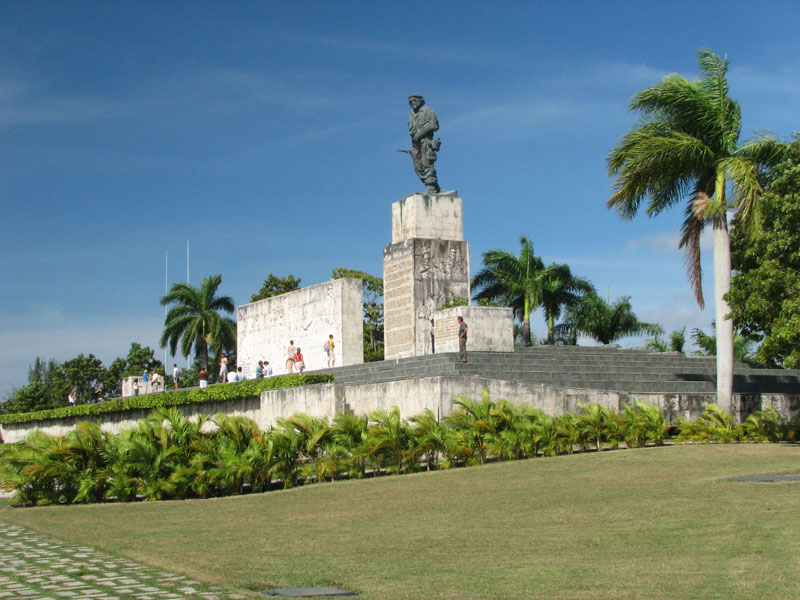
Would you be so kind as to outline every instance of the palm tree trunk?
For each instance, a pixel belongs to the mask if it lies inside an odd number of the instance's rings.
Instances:
[[[549,313],[547,316],[548,333],[547,334],[547,345],[555,345],[554,330],[554,321],[552,313]]]
[[[201,344],[199,349],[201,353],[201,364],[203,369],[208,373],[208,345],[204,339]]]
[[[529,300],[526,293],[524,300],[524,311],[522,329],[522,342],[524,347],[531,347],[530,315],[530,307]]]
[[[724,296],[730,290],[731,270],[730,241],[726,215],[723,211],[723,214],[713,218],[714,291],[717,341],[716,355],[717,361],[717,402],[722,409],[729,414],[733,414],[732,395],[733,373],[733,322],[727,317],[731,310]]]

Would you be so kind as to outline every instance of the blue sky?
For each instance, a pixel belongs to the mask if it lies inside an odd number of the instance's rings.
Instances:
[[[639,317],[673,327],[710,327],[714,303],[699,311],[688,286],[676,240],[682,211],[622,223],[605,205],[610,185],[604,157],[636,119],[626,111],[631,94],[673,72],[696,78],[696,49],[705,46],[729,57],[731,94],[743,105],[743,140],[764,129],[784,138],[796,131],[800,91],[800,4],[785,2],[301,2],[3,2],[0,24],[0,244],[0,396],[26,382],[27,367],[38,356],[65,360],[90,351],[108,364],[134,341],[156,348],[164,318],[165,253],[169,254],[169,283],[186,280],[186,240],[190,242],[190,282],[218,272],[224,277],[221,292],[245,304],[270,272],[301,277],[304,286],[326,281],[334,267],[346,266],[381,275],[382,248],[391,242],[390,203],[422,189],[407,157],[394,150],[407,147],[407,95],[420,92],[437,112],[443,144],[437,164],[441,185],[463,197],[465,238],[470,242],[473,274],[485,249],[517,249],[520,233],[529,235],[545,261],[565,262],[612,299],[628,294]],[[704,284],[708,300],[713,288],[710,253],[706,247]],[[539,315],[532,324],[538,337],[545,332]]]

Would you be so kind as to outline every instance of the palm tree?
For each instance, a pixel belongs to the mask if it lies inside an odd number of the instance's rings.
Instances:
[[[182,354],[187,358],[193,347],[204,369],[208,370],[208,347],[212,347],[216,353],[235,347],[236,325],[232,319],[219,315],[220,311],[231,314],[235,308],[232,298],[228,296],[215,296],[222,279],[218,274],[203,279],[200,287],[196,288],[187,283],[178,283],[173,285],[169,293],[161,298],[160,302],[162,306],[173,305],[166,314],[164,330],[159,343],[162,348],[169,344],[173,356],[180,340]]]
[[[658,334],[651,339],[647,341],[646,346],[648,349],[656,352],[677,352],[681,354],[684,354],[685,336],[686,327],[685,326],[681,329],[676,329],[671,332],[668,340],[662,340]]]
[[[484,268],[474,277],[471,283],[472,287],[480,290],[472,296],[477,300],[497,301],[512,308],[515,315],[523,321],[522,337],[524,346],[531,346],[530,314],[542,300],[541,281],[538,276],[545,268],[541,258],[534,255],[533,242],[523,234],[520,238],[520,257],[502,249],[487,250],[483,255]]]
[[[738,146],[741,123],[740,106],[729,96],[726,75],[728,62],[707,49],[700,49],[698,63],[703,79],[691,82],[676,74],[669,75],[660,82],[635,94],[630,102],[630,109],[641,114],[642,118],[611,151],[607,159],[610,176],[615,177],[613,194],[607,202],[608,208],[614,208],[622,219],[630,219],[635,216],[643,199],[648,197],[647,215],[654,216],[686,199],[684,220],[679,247],[685,249],[689,280],[701,309],[705,305],[701,287],[700,234],[706,223],[712,225],[715,272],[714,300],[720,340],[717,362],[717,401],[731,411],[733,344],[733,324],[727,317],[730,310],[724,298],[730,287],[731,265],[727,210],[738,207],[743,222],[755,227],[759,220],[760,168],[778,162],[783,145],[766,137]],[[726,196],[726,188],[733,192],[730,201]]]
[[[370,413],[369,418],[372,424],[367,431],[367,436],[364,443],[368,454],[375,463],[377,475],[385,467],[393,468],[397,474],[408,468],[414,469],[416,465],[410,460],[416,454],[414,446],[415,441],[411,427],[403,420],[397,407],[394,407],[390,410],[378,410]]]
[[[693,354],[695,356],[715,356],[717,352],[717,347],[716,322],[712,322],[711,327],[712,331],[711,335],[707,334],[699,328],[692,329],[692,338],[698,348]],[[752,363],[756,361],[757,355],[753,350],[754,342],[743,337],[738,331],[734,331],[733,338],[733,358],[738,361]]]
[[[547,325],[547,345],[555,345],[554,323],[561,315],[563,308],[574,306],[579,303],[584,294],[594,291],[593,285],[587,280],[579,277],[573,276],[568,265],[552,263],[539,273],[538,277],[541,283],[541,297],[540,304],[543,308]]]
[[[607,344],[624,337],[643,334],[656,335],[662,334],[663,330],[660,325],[639,321],[632,309],[629,297],[622,297],[616,300],[613,304],[609,304],[595,293],[591,292],[585,295],[580,303],[567,310],[566,321],[560,328],[562,332],[566,329],[582,333],[591,337],[603,344]]]

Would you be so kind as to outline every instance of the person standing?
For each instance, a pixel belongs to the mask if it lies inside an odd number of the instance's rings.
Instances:
[[[71,405],[75,405],[77,401],[77,389],[73,388],[70,392],[68,396],[68,403]]]
[[[240,382],[245,381],[246,377],[241,366],[240,365],[237,369],[237,382]]]
[[[327,353],[327,366],[332,369],[335,365],[335,345],[334,338],[333,334],[330,334],[328,339],[325,344],[324,349]]]
[[[465,363],[467,362],[466,343],[467,345],[467,333],[468,329],[466,324],[461,316],[458,316],[457,319],[459,324],[458,333],[459,348],[460,360]]]
[[[133,395],[138,397],[139,393],[139,389],[140,387],[138,378],[135,378],[132,385],[133,389]]]
[[[226,380],[228,372],[228,361],[227,356],[222,352],[219,363],[219,379],[223,384]]]
[[[202,367],[198,374],[199,383],[199,387],[202,389],[208,387],[208,376],[207,371]]]
[[[263,378],[264,374],[263,373],[264,370],[263,361],[259,360],[256,369],[255,377],[258,379]]]
[[[286,350],[287,355],[286,366],[287,373],[292,374],[294,371],[295,358],[296,350],[293,340],[290,340],[290,343]]]
[[[177,364],[173,364],[173,373],[174,389],[178,390],[179,386],[179,380],[181,375],[181,371],[177,366]]]
[[[434,333],[435,335],[435,324],[434,319],[430,319],[430,329],[431,349],[433,355],[435,352]]]
[[[151,375],[150,379],[152,386],[153,392],[157,393],[159,391],[159,387],[160,377],[158,372],[154,370],[152,374]]]
[[[270,365],[269,361],[264,361],[264,369],[265,377],[272,377],[273,375],[273,370],[271,366]]]
[[[298,373],[302,373],[305,368],[303,356],[299,345],[296,349],[295,358],[295,365],[297,369]]]

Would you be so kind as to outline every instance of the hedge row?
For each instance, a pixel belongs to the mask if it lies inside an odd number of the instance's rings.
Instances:
[[[146,395],[120,398],[100,403],[70,406],[32,412],[0,415],[0,424],[24,423],[34,421],[98,415],[114,412],[137,409],[150,409],[216,401],[225,401],[259,395],[264,390],[285,388],[332,382],[334,378],[332,374],[308,374],[304,373],[249,380],[237,383],[216,385],[202,389],[198,388],[168,391]]]

